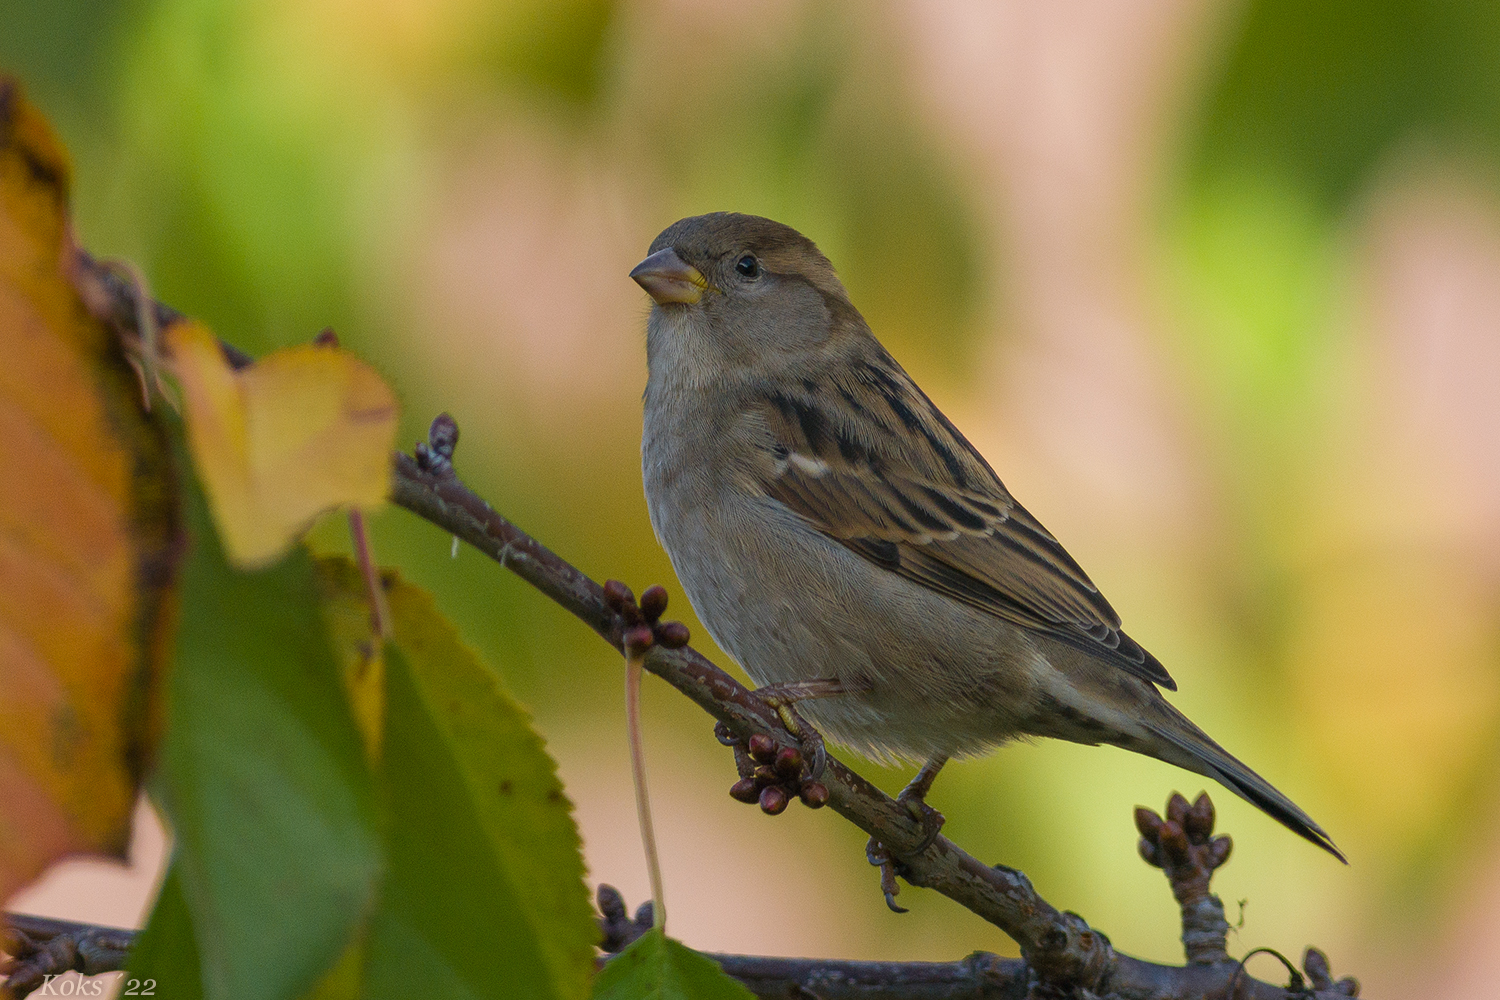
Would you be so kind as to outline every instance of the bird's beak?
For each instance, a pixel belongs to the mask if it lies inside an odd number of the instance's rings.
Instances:
[[[673,249],[669,247],[648,256],[631,271],[629,276],[648,292],[657,304],[677,303],[690,304],[697,303],[709,284],[700,271],[683,261]]]

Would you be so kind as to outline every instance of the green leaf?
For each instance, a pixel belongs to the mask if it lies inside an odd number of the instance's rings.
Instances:
[[[186,486],[195,545],[184,576],[182,620],[157,786],[177,843],[174,868],[201,957],[203,994],[211,1000],[282,1000],[306,993],[343,954],[371,903],[382,863],[373,786],[319,614],[312,560],[300,547],[278,566],[245,574],[227,566],[196,484]],[[158,908],[177,905],[165,893]]]
[[[592,1000],[753,1000],[753,995],[741,984],[724,973],[718,964],[707,957],[664,935],[654,927],[608,963],[596,980]]]
[[[508,696],[496,675],[467,648],[424,591],[384,575],[394,634],[385,654],[385,730],[380,754],[389,813],[386,878],[366,939],[364,996],[374,998],[418,992],[424,997],[484,998],[503,997],[573,1000],[587,996],[598,930],[588,897],[578,835],[553,762],[525,712]],[[325,560],[319,565],[324,604],[347,624],[352,600],[363,601],[363,584],[356,569],[345,560]]]
[[[203,997],[199,954],[191,917],[183,892],[177,869],[174,865],[169,868],[147,926],[135,943],[130,954],[125,981],[138,980],[142,985],[137,991],[152,989],[155,995],[180,1000],[199,1000]]]
[[[169,997],[173,1000],[203,1000],[200,960],[190,915],[174,865],[169,868],[148,924],[135,943],[128,962],[124,988],[134,984],[136,994]],[[332,967],[302,1000],[356,1000],[360,994],[363,940],[356,938]]]

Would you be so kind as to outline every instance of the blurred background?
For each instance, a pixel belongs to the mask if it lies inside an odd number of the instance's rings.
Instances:
[[[1214,883],[1238,927],[1230,949],[1322,947],[1372,995],[1500,997],[1490,958],[1500,923],[1500,7],[1481,0],[1135,0],[952,0],[701,2],[686,0],[0,0],[0,66],[20,74],[76,159],[76,228],[84,246],[141,263],[158,295],[255,353],[309,338],[326,324],[385,373],[403,399],[408,442],[445,408],[460,422],[459,471],[500,510],[595,577],[664,584],[708,652],[647,521],[637,464],[647,299],[626,276],[656,233],[678,217],[721,208],[770,215],[811,235],[834,262],[877,334],[1070,550],[1181,684],[1175,704],[1319,819],[1351,858],[1342,867],[1216,786],[1210,787],[1236,854]],[[853,826],[797,807],[774,821],[727,798],[734,768],[703,714],[660,682],[647,681],[648,750],[674,932],[699,949],[889,959],[955,959],[976,948],[1016,953],[1001,933],[935,893],[905,889],[906,917],[887,912]],[[1160,875],[1137,860],[1130,809],[1205,788],[1203,779],[1122,751],[1045,742],[950,765],[932,793],[952,837],[984,861],[1021,867],[1054,905],[1078,911],[1132,955],[1180,963],[1176,909]],[[592,878],[620,886],[633,906],[648,895],[628,779],[619,660],[580,625],[485,559],[397,509],[375,519],[376,553],[426,587],[535,713],[576,804]],[[67,863],[11,907],[122,924],[144,919],[164,847],[145,811],[132,870]],[[910,774],[854,763],[893,792]],[[314,532],[319,547],[344,547],[341,523]]]

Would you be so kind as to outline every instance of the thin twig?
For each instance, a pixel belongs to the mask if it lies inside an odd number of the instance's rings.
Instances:
[[[123,969],[136,935],[134,931],[22,914],[5,914],[0,926],[0,952],[10,955],[14,961],[4,969],[7,975],[4,985],[16,998],[24,997],[63,973],[74,971],[90,976]]]
[[[131,284],[136,306],[134,315],[139,344],[139,357],[131,362],[136,365],[141,382],[143,407],[146,412],[151,412],[151,393],[160,388],[159,363],[160,358],[159,329],[154,310],[149,306],[153,301],[145,275],[138,265],[127,259],[117,259],[104,262],[107,267],[123,274]]]

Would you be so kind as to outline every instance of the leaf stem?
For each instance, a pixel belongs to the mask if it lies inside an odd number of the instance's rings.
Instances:
[[[384,590],[379,576],[365,524],[362,511],[355,506],[347,510],[351,537],[357,561],[368,594],[372,629],[381,640],[390,639],[390,614]]]
[[[640,709],[640,694],[644,663],[644,654],[627,655],[626,684],[626,705],[628,738],[637,811],[642,843],[644,847],[652,894],[654,926],[665,934],[666,914],[659,858],[650,808]]]

